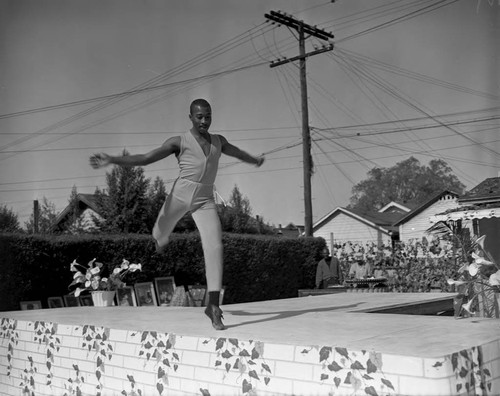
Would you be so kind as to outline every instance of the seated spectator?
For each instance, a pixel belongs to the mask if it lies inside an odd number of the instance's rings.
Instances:
[[[362,253],[358,252],[354,256],[355,261],[351,265],[349,272],[349,277],[356,279],[364,279],[370,277],[372,274],[372,270],[370,264],[365,263]]]
[[[322,253],[323,257],[318,263],[316,273],[316,288],[324,289],[331,285],[338,285],[343,282],[343,278],[340,263],[338,259],[335,255],[335,248],[333,257],[330,256],[328,248],[325,247]]]
[[[380,266],[376,266],[373,272],[373,276],[376,278],[381,278],[385,277],[386,278],[388,277],[388,273],[385,267],[378,265]]]

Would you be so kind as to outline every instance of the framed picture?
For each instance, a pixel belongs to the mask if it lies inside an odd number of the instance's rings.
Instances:
[[[48,303],[48,308],[60,308],[64,307],[64,302],[62,297],[49,297],[47,301]]]
[[[141,283],[136,283],[134,286],[138,306],[158,306],[157,301],[154,289],[153,282],[143,282]]]
[[[170,306],[174,292],[176,288],[175,281],[173,275],[168,277],[160,277],[154,279],[158,302],[160,306]]]
[[[206,285],[189,285],[188,288],[191,295],[193,299],[195,306],[200,307],[204,304],[206,292],[207,288]]]
[[[116,290],[117,305],[122,306],[137,306],[136,296],[135,296],[133,288],[130,286],[125,286],[122,288],[120,288]]]
[[[222,287],[220,292],[219,301],[219,305],[223,305],[223,301],[225,289],[225,287]],[[205,297],[204,306],[207,306],[208,304],[209,299],[209,295],[208,290]]]
[[[90,295],[85,295],[83,296],[79,296],[80,305],[83,306],[91,306],[95,305],[93,303],[92,296]]]
[[[38,301],[24,301],[20,302],[20,306],[21,310],[30,310],[41,309],[42,307],[41,301],[37,300]]]
[[[78,297],[74,297],[76,296],[69,294],[71,295],[66,295],[63,297],[66,307],[71,307],[80,306],[80,300]]]

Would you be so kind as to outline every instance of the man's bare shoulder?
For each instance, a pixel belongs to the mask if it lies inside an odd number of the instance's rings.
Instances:
[[[163,146],[168,146],[172,147],[179,148],[181,143],[181,136],[179,135],[177,136],[175,136],[171,137],[165,141],[162,145]]]
[[[227,144],[228,142],[226,138],[222,135],[215,133],[213,133],[210,135],[218,137],[219,141],[220,139],[221,144]]]
[[[156,151],[160,152],[164,155],[169,155],[173,153],[177,154],[180,150],[181,144],[181,136],[175,136],[168,138]]]

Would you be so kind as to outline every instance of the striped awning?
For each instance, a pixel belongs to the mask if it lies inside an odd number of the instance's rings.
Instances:
[[[434,215],[430,217],[430,222],[435,223],[441,221],[448,221],[467,220],[487,218],[500,218],[500,208],[486,208],[488,209],[468,210],[452,212],[441,214]]]

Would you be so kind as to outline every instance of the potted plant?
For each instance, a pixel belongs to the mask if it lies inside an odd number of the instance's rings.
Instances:
[[[500,265],[494,261],[490,254],[484,248],[485,235],[478,237],[469,237],[468,234],[462,235],[453,230],[453,228],[444,223],[438,223],[432,227],[428,231],[440,236],[447,236],[452,238],[458,242],[459,251],[456,257],[460,266],[458,270],[458,279],[448,279],[447,283],[456,287],[458,294],[454,300],[455,317],[466,316],[475,316],[479,314],[486,317],[500,317]]]
[[[103,264],[99,262],[94,258],[85,266],[78,263],[74,260],[70,265],[71,272],[74,272],[73,281],[68,287],[77,286],[73,292],[76,298],[84,291],[90,290],[94,304],[94,306],[108,306],[113,305],[113,301],[116,290],[125,286],[125,282],[123,280],[124,276],[130,272],[140,271],[142,268],[142,264],[131,264],[128,260],[124,259],[120,266],[115,267],[108,277],[102,276],[102,272]]]

